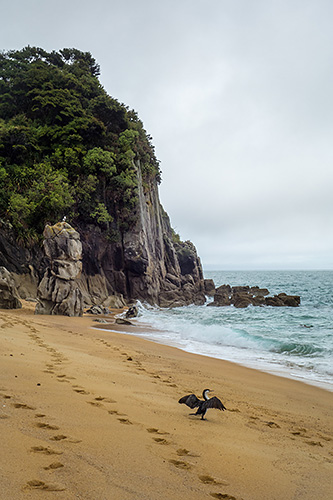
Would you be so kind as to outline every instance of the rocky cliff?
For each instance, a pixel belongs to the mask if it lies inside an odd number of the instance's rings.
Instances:
[[[191,304],[201,304],[205,303],[203,273],[201,263],[194,246],[190,241],[182,242],[178,240],[170,224],[169,217],[160,204],[157,183],[151,180],[149,185],[142,183],[140,163],[136,161],[136,167],[138,182],[137,222],[131,230],[124,233],[119,241],[110,242],[102,231],[95,226],[86,226],[78,228],[83,246],[83,266],[82,289],[96,301],[106,295],[117,293],[130,300],[136,299],[164,307],[172,307]]]
[[[43,235],[44,239],[43,245],[45,253],[49,260],[49,266],[39,284],[37,291],[37,295],[38,303],[35,312],[37,314],[48,314],[72,316],[81,316],[83,312],[83,297],[78,282],[82,269],[82,247],[79,234],[67,222],[60,222],[52,226],[46,225]]]
[[[109,234],[96,225],[73,224],[81,237],[82,247],[82,275],[78,281],[85,305],[105,302],[111,296],[122,295],[127,301],[138,300],[165,307],[173,307],[191,304],[201,304],[205,302],[203,271],[194,245],[188,241],[182,243],[172,230],[168,215],[160,205],[157,182],[153,180],[143,183],[142,179],[140,163],[135,162],[138,184],[138,193],[136,211],[136,223],[131,229],[123,233],[114,241],[110,241]],[[6,267],[12,274],[21,297],[31,296],[36,297],[37,287],[50,264],[48,256],[44,256],[42,248],[37,245],[27,248],[19,244],[8,226],[4,222],[0,227],[0,266]]]
[[[41,48],[28,46],[18,51],[9,51],[1,54],[0,77],[2,87],[0,105],[0,264],[13,274],[21,296],[36,296],[37,286],[48,268],[54,271],[49,255],[44,255],[40,242],[46,225],[53,226],[66,216],[69,223],[80,235],[83,249],[82,256],[83,271],[78,283],[85,303],[115,302],[114,297],[121,294],[128,300],[138,299],[164,306],[173,306],[204,302],[204,289],[201,265],[193,245],[188,242],[182,243],[172,230],[168,217],[160,205],[157,186],[162,177],[151,136],[145,130],[136,112],[109,95],[99,82],[99,65],[90,53],[71,48],[48,52]]]

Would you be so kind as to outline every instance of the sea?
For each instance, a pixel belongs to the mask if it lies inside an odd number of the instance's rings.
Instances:
[[[229,361],[270,373],[301,381],[333,391],[333,271],[205,271],[205,278],[213,279],[216,287],[224,284],[257,286],[268,289],[271,295],[283,292],[292,295],[300,295],[301,303],[299,307],[250,306],[244,309],[238,309],[233,306],[221,307],[206,307],[211,299],[207,298],[207,304],[200,306],[191,305],[177,308],[163,309],[139,303],[139,316],[137,320],[140,333],[135,334],[153,341],[174,346],[189,352]]]

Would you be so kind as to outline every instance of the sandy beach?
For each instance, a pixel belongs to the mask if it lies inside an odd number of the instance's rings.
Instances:
[[[111,330],[98,330],[92,316],[77,318],[54,316],[34,316],[34,303],[24,302],[22,310],[0,311],[0,389],[1,463],[0,500],[34,499],[131,500],[225,499],[230,500],[329,500],[333,498],[333,400],[332,393],[303,383],[245,368],[232,363],[193,354],[117,332],[117,325],[110,325]],[[208,410],[206,422],[189,415],[191,409],[177,403],[180,397],[193,392],[200,396],[205,387],[222,400],[229,411]]]

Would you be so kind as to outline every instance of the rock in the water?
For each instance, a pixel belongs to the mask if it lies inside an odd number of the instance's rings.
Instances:
[[[9,271],[4,267],[0,267],[0,309],[17,309],[22,307],[17,290],[15,286],[15,283]]]
[[[238,286],[232,287],[229,285],[222,285],[215,290],[214,301],[208,304],[210,306],[226,306],[233,305],[237,308],[245,308],[252,304],[252,305],[257,306],[267,305],[277,307],[289,306],[290,307],[296,307],[300,305],[300,296],[291,296],[284,293],[281,293],[275,296],[268,296],[269,292],[266,288],[260,288],[257,286],[252,287],[246,286]]]
[[[235,293],[233,297],[232,302],[235,308],[245,308],[252,304],[252,297],[244,293]]]
[[[265,301],[267,305],[278,306],[298,307],[300,304],[300,296],[294,296],[288,295],[284,293],[281,293],[276,296],[272,297],[266,297]]]
[[[125,316],[127,317],[125,318],[130,318],[137,317],[138,315],[138,307],[136,306],[131,306],[126,312]]]
[[[210,296],[208,297],[213,297],[215,294],[216,293],[215,286],[213,279],[204,279],[204,285],[205,295]]]
[[[80,276],[82,268],[82,248],[79,233],[73,229],[70,225],[64,222],[60,222],[52,226],[46,225],[44,232],[44,250],[50,262],[49,270],[47,269],[39,285],[37,292],[38,303],[35,312],[37,314],[48,314],[72,316],[81,316],[83,312],[83,304],[82,293],[78,286],[77,280]]]
[[[116,324],[127,325],[132,325],[133,327],[133,323],[126,319],[118,317],[119,318],[116,318],[115,322]]]

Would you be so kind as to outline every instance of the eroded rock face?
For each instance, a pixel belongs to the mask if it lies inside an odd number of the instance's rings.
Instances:
[[[83,312],[83,304],[82,293],[79,287],[78,280],[81,274],[82,268],[82,246],[79,233],[73,229],[70,225],[65,222],[60,222],[52,226],[46,226],[43,234],[45,238],[43,242],[45,253],[49,259],[50,264],[43,277],[38,287],[37,294],[38,302],[35,312],[37,314],[48,314],[72,316],[81,316]]]
[[[138,300],[163,307],[172,307],[205,303],[205,293],[202,266],[194,246],[190,241],[182,242],[176,237],[172,229],[168,216],[160,204],[157,184],[153,181],[143,190],[140,165],[138,162],[137,166],[138,186],[138,202],[136,210],[138,217],[137,223],[125,232],[120,239],[112,242],[107,240],[101,231],[95,227],[80,227],[80,232],[83,249],[83,279],[87,281],[90,295],[97,292],[90,284],[99,276],[104,280],[107,294],[120,294],[128,300]]]
[[[16,287],[13,279],[10,273],[3,265],[0,269],[0,309],[17,309],[22,307]]]

